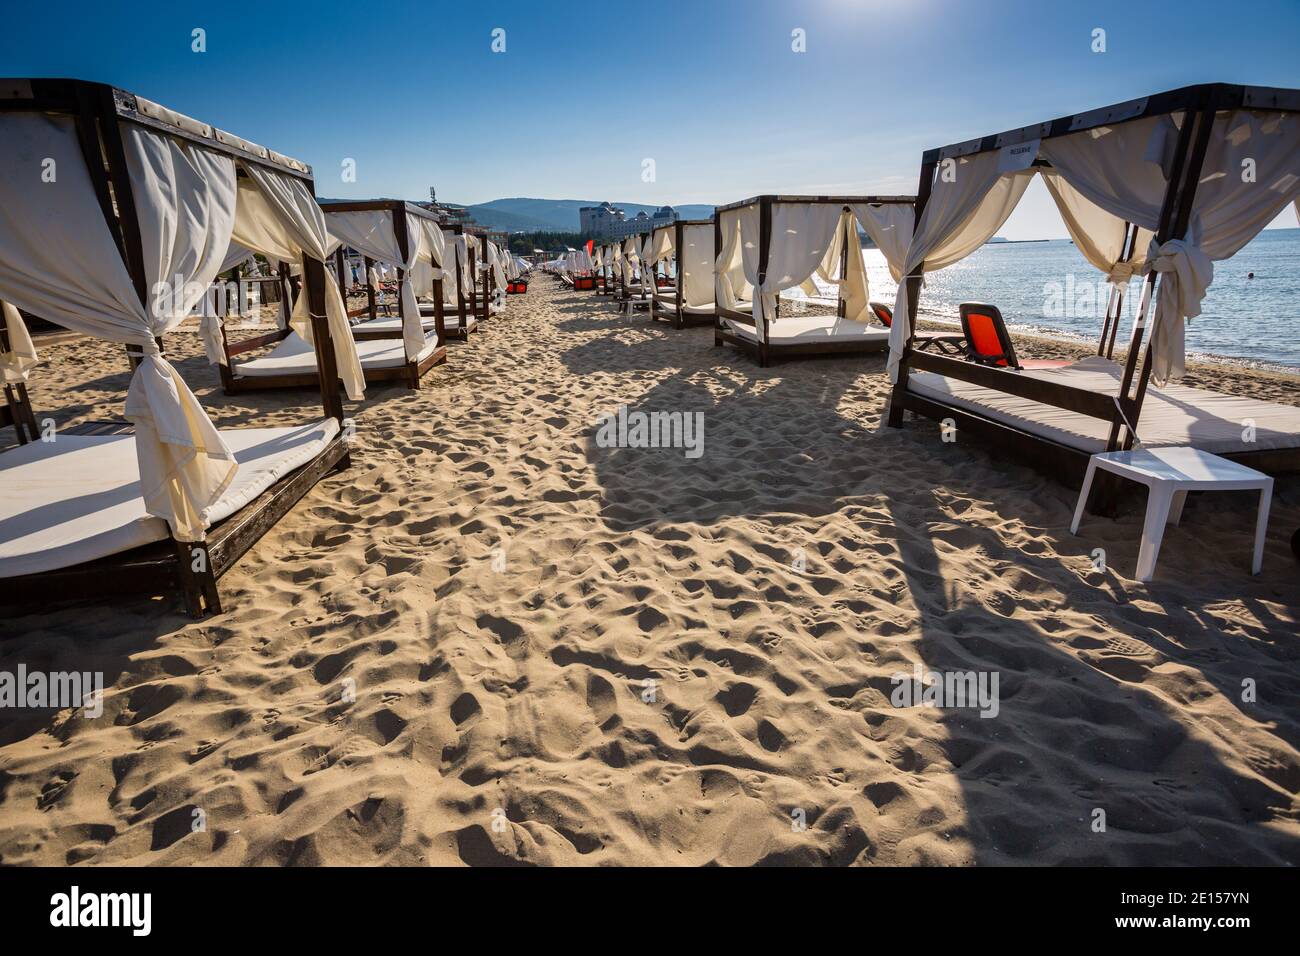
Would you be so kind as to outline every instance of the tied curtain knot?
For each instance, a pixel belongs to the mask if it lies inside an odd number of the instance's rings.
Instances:
[[[1213,278],[1212,260],[1192,240],[1184,239],[1151,245],[1145,265],[1146,270],[1160,274],[1156,298],[1156,307],[1150,345],[1152,360],[1152,379],[1158,387],[1180,380],[1184,372],[1184,340],[1185,320],[1200,316],[1202,300]]]
[[[1149,270],[1145,262],[1122,261],[1113,264],[1107,275],[1107,281],[1111,284],[1118,286],[1127,286],[1133,277],[1145,274]]]
[[[1142,273],[1153,271],[1162,275],[1161,305],[1173,306],[1180,315],[1188,319],[1200,316],[1200,305],[1213,278],[1213,265],[1211,260],[1193,241],[1174,239],[1161,244],[1152,241]]]

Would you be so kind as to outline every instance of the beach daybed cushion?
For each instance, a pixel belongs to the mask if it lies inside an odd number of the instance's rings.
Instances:
[[[706,305],[698,306],[683,305],[682,312],[684,316],[697,316],[712,317],[715,313],[715,305],[710,303]],[[674,299],[655,298],[654,302],[656,310],[669,315],[676,315],[677,310]]]
[[[1198,389],[1176,383],[1147,389],[1138,424],[1138,439],[1147,447],[1191,446],[1217,455],[1300,447],[1300,408]],[[908,392],[969,410],[1021,430],[1090,453],[1104,451],[1110,429],[1110,422],[934,373],[916,371],[908,376]],[[1123,368],[1106,358],[1091,356],[1064,368],[1007,372],[1052,381],[1101,394],[1118,395]],[[1254,422],[1253,441],[1246,441],[1248,423]]]
[[[399,315],[366,320],[352,327],[354,331],[373,331],[396,332],[403,330],[402,319]],[[426,333],[436,329],[436,321],[432,306],[421,306],[422,329]],[[454,313],[446,318],[445,324],[454,326],[456,317]]]
[[[167,522],[148,514],[141,494],[135,435],[91,436],[60,434],[54,442],[35,441],[0,454],[0,578],[33,574],[72,566],[168,539]],[[202,512],[205,525],[213,525],[245,506],[281,478],[314,459],[338,432],[337,420],[330,418],[306,426],[220,430],[237,463],[236,475],[220,497]]]
[[[313,348],[296,333],[291,333],[264,356],[238,365],[234,370],[238,376],[259,377],[316,373],[316,363]],[[358,340],[355,344],[357,356],[363,369],[382,369],[404,366],[407,361],[403,339]],[[435,332],[425,336],[425,344],[415,361],[423,360],[438,345]]]
[[[849,320],[832,315],[793,318],[780,318],[769,325],[769,345],[822,344],[833,341],[859,341],[865,343],[878,343],[882,349],[888,345],[889,333],[887,329]],[[732,332],[755,342],[759,341],[756,328],[727,318],[726,322]]]

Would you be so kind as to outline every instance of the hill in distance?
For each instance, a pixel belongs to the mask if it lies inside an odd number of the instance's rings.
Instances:
[[[580,228],[580,207],[600,205],[598,200],[558,200],[523,198],[508,198],[495,200],[466,207],[475,220],[489,228],[510,231],[537,231],[578,232]],[[674,207],[682,218],[691,219],[711,218],[714,209],[712,205],[689,204]],[[630,219],[642,211],[651,216],[657,207],[643,204],[614,202],[613,205],[623,208]]]

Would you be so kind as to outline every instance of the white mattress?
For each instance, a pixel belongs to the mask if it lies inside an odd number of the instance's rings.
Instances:
[[[1163,388],[1148,387],[1137,424],[1138,439],[1146,446],[1189,446],[1217,454],[1300,447],[1300,408],[1172,384]],[[907,379],[909,392],[981,413],[994,420],[1089,453],[1104,451],[1111,423],[930,372],[912,372]],[[1123,368],[1106,358],[1091,356],[1064,368],[1027,370],[1011,373],[1058,382],[1099,394],[1118,395]],[[1254,442],[1242,440],[1247,419],[1255,423]]]
[[[60,435],[51,443],[36,441],[0,454],[0,577],[11,577],[67,567],[125,551],[167,538],[166,522],[147,514],[139,486],[139,475],[134,436],[94,436]],[[226,493],[203,515],[210,526],[239,510],[284,476],[315,458],[338,432],[338,422],[332,418],[301,427],[232,429],[220,432],[240,465]]]
[[[832,315],[818,316],[781,318],[770,324],[768,340],[770,345],[819,344],[831,342],[849,342],[876,343],[884,347],[888,344],[889,330],[877,326],[856,322]],[[726,323],[733,332],[754,342],[759,341],[755,327],[726,318]]]
[[[461,324],[457,307],[454,303],[449,305],[444,304],[444,328],[450,331],[460,330]],[[423,322],[422,326],[426,331],[435,329],[433,306],[421,304],[421,313]],[[467,309],[467,327],[471,331],[477,328],[478,320],[471,310]]]
[[[258,377],[316,373],[316,362],[313,348],[295,332],[292,332],[265,356],[232,366],[232,370],[237,376]],[[355,348],[363,370],[399,367],[406,364],[404,345],[400,338],[356,341]],[[436,332],[426,334],[425,345],[416,360],[422,360],[437,347]]]
[[[684,305],[682,311],[684,315],[712,317],[715,313],[715,307],[711,304],[706,306],[690,306]],[[655,303],[656,309],[671,315],[676,315],[676,309],[675,302],[671,300],[666,301],[656,298]]]
[[[402,327],[402,320],[400,316],[391,316],[364,321],[352,327],[356,330],[369,331],[401,332]],[[422,329],[426,332],[436,329],[435,320],[431,310],[426,317],[422,308],[421,313]]]

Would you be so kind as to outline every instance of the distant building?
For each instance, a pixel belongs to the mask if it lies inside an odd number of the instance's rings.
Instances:
[[[624,219],[615,225],[612,231],[608,234],[610,238],[624,238],[628,236],[646,232],[654,228],[674,222],[681,217],[672,206],[661,206],[651,216],[642,210],[633,219]]]
[[[597,206],[581,207],[579,211],[580,217],[580,230],[581,234],[597,238],[603,238],[615,235],[614,230],[625,218],[625,210],[614,206],[608,202],[604,202]]]

